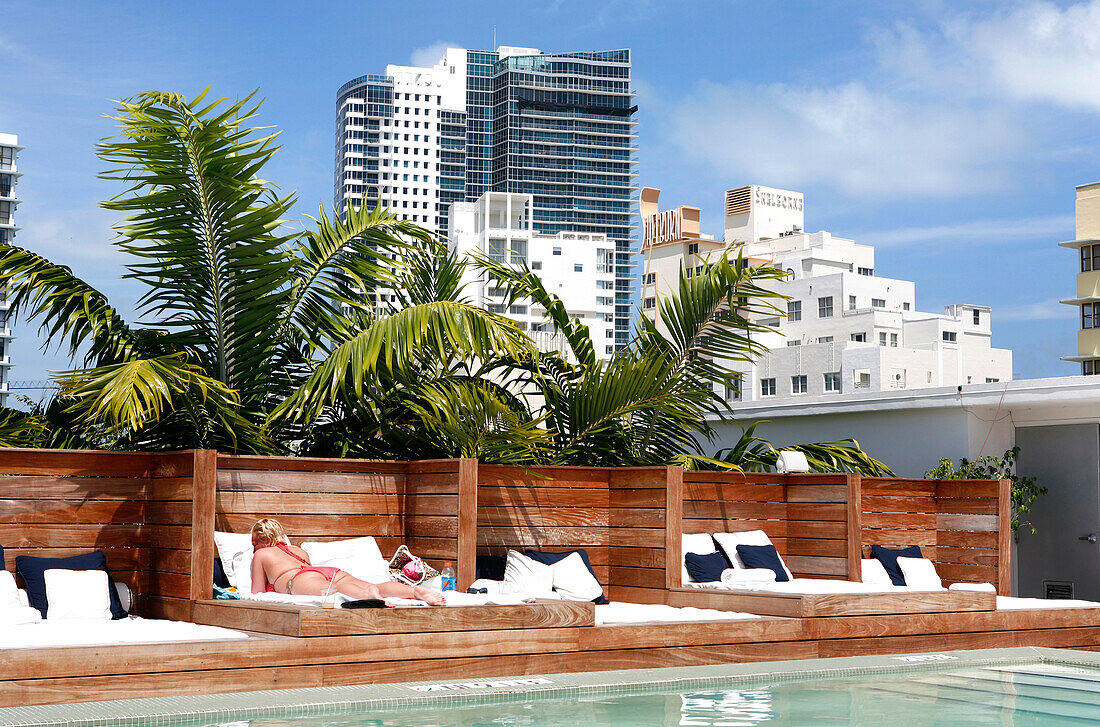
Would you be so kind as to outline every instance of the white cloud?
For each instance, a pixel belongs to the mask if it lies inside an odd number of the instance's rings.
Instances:
[[[816,183],[836,185],[847,195],[868,197],[927,196],[984,192],[1004,186],[1007,174],[1000,160],[1004,151],[1021,141],[1019,132],[997,114],[950,104],[913,101],[871,89],[859,81],[828,87],[804,87],[784,85],[701,84],[693,94],[670,106],[671,139],[685,154],[708,165],[725,177],[783,187]]]
[[[410,59],[410,65],[418,67],[432,67],[441,59],[448,48],[463,48],[461,44],[445,41],[437,41],[428,46],[415,49],[411,54]]]
[[[1000,244],[1018,241],[1032,241],[1039,237],[1052,244],[1072,236],[1074,228],[1074,215],[1054,215],[1037,217],[976,220],[953,224],[922,227],[907,227],[859,233],[856,237],[878,247],[885,247],[918,244],[929,245],[939,243],[947,243],[971,245],[978,244]]]
[[[1073,319],[1077,314],[1074,307],[1059,303],[1058,299],[1052,298],[1046,300],[995,308],[994,315],[997,321],[1035,321],[1065,319]]]

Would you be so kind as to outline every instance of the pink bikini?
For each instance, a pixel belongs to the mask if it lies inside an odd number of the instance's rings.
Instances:
[[[273,545],[266,544],[255,547],[256,551],[265,547],[276,547],[304,565],[291,568],[279,574],[273,581],[268,583],[266,588],[266,592],[277,592],[274,585],[283,575],[296,571],[287,584],[287,594],[291,594],[293,579],[308,571],[319,573],[331,583],[335,578],[337,574],[341,572],[339,568],[324,566],[312,566],[309,561],[302,558],[292,551],[285,543],[280,542]]]

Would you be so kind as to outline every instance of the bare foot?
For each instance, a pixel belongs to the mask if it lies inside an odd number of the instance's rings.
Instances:
[[[440,592],[421,587],[414,588],[414,595],[419,599],[432,606],[444,606],[446,602],[444,595]]]

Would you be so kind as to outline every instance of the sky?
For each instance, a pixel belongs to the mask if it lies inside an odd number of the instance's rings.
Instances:
[[[266,101],[259,121],[282,130],[282,147],[264,176],[299,197],[292,222],[332,204],[335,93],[345,81],[366,73],[383,73],[387,64],[432,63],[445,47],[530,46],[547,52],[631,48],[638,107],[638,185],[662,188],[661,208],[685,204],[702,207],[703,230],[721,237],[723,190],[753,183],[804,192],[806,227],[877,246],[876,274],[916,281],[918,310],[937,312],[954,302],[992,305],[993,345],[1014,350],[1014,369],[1022,379],[1079,373],[1059,356],[1076,353],[1076,310],[1057,301],[1075,295],[1076,254],[1056,244],[1073,238],[1074,187],[1100,178],[1100,2],[798,2],[571,0],[544,2],[164,2],[0,2],[0,132],[18,134],[21,146],[17,243],[72,268],[129,314],[141,291],[123,279],[125,259],[111,245],[117,216],[97,206],[122,189],[96,177],[105,167],[94,154],[94,142],[115,133],[114,102],[151,89],[195,95],[208,85],[218,97],[239,97],[256,90]],[[47,349],[31,327],[16,323],[12,380],[36,380],[67,365],[66,352]]]

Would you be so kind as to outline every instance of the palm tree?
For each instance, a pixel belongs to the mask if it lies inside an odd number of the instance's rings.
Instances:
[[[531,344],[507,319],[454,301],[416,302],[391,315],[379,315],[368,292],[395,286],[405,251],[431,244],[429,233],[378,208],[349,209],[343,219],[320,210],[313,230],[290,232],[282,219],[294,202],[259,175],[276,150],[277,135],[247,126],[261,106],[250,97],[234,102],[206,101],[206,92],[190,100],[179,94],[148,92],[118,105],[121,136],[98,143],[99,156],[112,167],[101,177],[123,183],[124,191],[103,206],[129,215],[117,227],[117,245],[134,259],[126,275],[146,288],[136,307],[142,323],[128,324],[103,294],[74,275],[70,269],[13,245],[0,246],[0,285],[11,291],[13,310],[39,323],[49,340],[67,343],[69,356],[83,366],[55,374],[72,425],[103,446],[144,449],[213,447],[228,451],[263,452],[284,449],[302,432],[269,427],[268,415],[315,371],[327,371],[353,351],[362,365],[351,377],[357,389],[378,371],[397,372],[425,353],[490,357],[502,352],[522,358]],[[45,425],[43,417],[9,417],[12,426]]]

